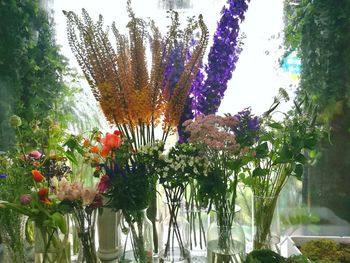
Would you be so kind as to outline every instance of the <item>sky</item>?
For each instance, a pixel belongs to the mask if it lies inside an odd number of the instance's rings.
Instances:
[[[283,19],[283,0],[252,0],[246,14],[246,19],[241,26],[241,30],[245,35],[243,50],[241,54],[232,78],[229,82],[225,96],[219,109],[219,114],[228,113],[233,114],[247,107],[252,107],[254,114],[260,114],[267,110],[271,104],[280,87],[290,89],[289,85],[293,83],[288,76],[279,69],[278,59],[283,55],[282,43]],[[79,68],[68,44],[66,32],[66,19],[61,10],[73,11],[79,14],[84,7],[95,21],[100,13],[104,17],[105,25],[111,25],[112,21],[116,22],[118,28],[122,33],[128,20],[126,12],[126,0],[86,0],[82,1],[62,0],[57,0],[53,3],[57,42],[62,48],[63,55],[68,57],[72,66]],[[182,18],[195,15],[203,14],[204,20],[208,27],[211,40],[215,31],[217,22],[220,18],[220,12],[225,3],[225,0],[191,0],[192,8],[179,12]],[[137,16],[145,18],[151,17],[163,32],[169,23],[165,10],[158,9],[157,4],[158,0],[132,0],[132,6]],[[86,82],[81,82],[88,94],[89,90]],[[291,104],[285,104],[282,109],[288,109]],[[210,40],[207,52],[212,44]]]

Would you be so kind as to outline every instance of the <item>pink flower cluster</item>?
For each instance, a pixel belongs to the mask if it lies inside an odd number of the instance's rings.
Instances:
[[[203,143],[213,150],[220,150],[234,153],[238,151],[240,146],[236,141],[235,136],[231,129],[240,122],[235,116],[229,116],[223,117],[212,114],[209,115],[199,115],[194,121],[188,120],[183,124],[185,127],[185,131],[190,133],[190,138],[189,136],[188,142],[193,143]]]
[[[57,194],[57,198],[61,201],[67,200],[72,201],[82,200],[83,205],[89,205],[93,203],[97,194],[97,190],[93,187],[84,187],[82,183],[80,182],[69,182],[64,178],[59,181],[58,185]]]

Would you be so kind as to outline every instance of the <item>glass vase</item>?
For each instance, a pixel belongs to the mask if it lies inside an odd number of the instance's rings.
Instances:
[[[215,213],[215,218],[210,225],[208,231],[207,259],[207,262],[212,263],[239,263],[244,262],[246,254],[245,249],[245,237],[244,232],[241,226],[235,222],[234,217],[234,213]]]
[[[123,211],[122,214],[121,223],[120,221],[122,236],[121,240],[123,247],[123,251],[119,262],[128,262],[147,263],[151,263],[153,260],[153,229],[152,222],[148,218],[146,213],[147,209],[135,211]]]
[[[190,205],[186,204],[186,218],[189,223],[190,227],[190,244],[191,262],[206,262],[207,252],[207,235],[209,224],[209,218],[208,214],[207,209],[194,205]]]
[[[68,241],[68,235],[64,235],[60,233],[58,229],[51,228],[40,224],[35,224],[34,229],[34,242],[35,240],[34,249],[34,263],[71,263],[70,256],[70,245]]]
[[[280,241],[279,221],[278,217],[277,204],[278,196],[260,196],[254,195],[253,206],[253,249],[269,249],[278,253],[280,249],[279,245]]]
[[[97,256],[95,242],[95,226],[90,226],[81,229],[77,229],[77,233],[79,240],[79,248],[78,257],[76,262],[79,263],[98,263],[100,262]]]
[[[189,247],[190,241],[190,227],[189,223],[183,215],[181,209],[181,204],[178,200],[174,202],[166,203],[167,208],[168,212],[166,217],[163,220],[160,225],[159,248],[159,255],[158,255],[160,263],[177,262],[190,262],[190,251]]]

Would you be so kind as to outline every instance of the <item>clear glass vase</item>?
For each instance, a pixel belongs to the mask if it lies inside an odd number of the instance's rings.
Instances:
[[[78,229],[77,233],[79,240],[79,248],[78,257],[76,263],[99,263],[100,261],[97,256],[95,242],[95,226],[90,226],[82,229]]]
[[[244,262],[246,254],[245,249],[245,236],[243,230],[241,226],[235,222],[234,217],[234,213],[229,213],[221,214],[215,213],[215,218],[210,225],[208,231],[207,259],[207,262],[212,263],[240,263]]]
[[[152,222],[148,218],[146,213],[147,209],[140,210],[131,212],[123,211],[120,224],[122,236],[121,241],[123,247],[123,251],[119,262],[128,262],[147,263],[151,263],[153,260],[153,229]]]
[[[159,262],[162,263],[179,262],[183,263],[190,262],[190,238],[190,227],[189,223],[183,215],[180,201],[176,201],[174,202],[166,203],[167,208],[168,212],[166,217],[163,220],[160,225],[159,242]]]
[[[57,229],[50,228],[43,225],[35,224],[34,229],[34,242],[35,240],[34,249],[34,258],[35,263],[71,263],[70,254],[70,245],[68,241],[68,235],[64,235]]]
[[[279,221],[277,205],[278,196],[260,196],[254,195],[253,206],[253,249],[269,249],[276,252],[280,252],[280,236]]]

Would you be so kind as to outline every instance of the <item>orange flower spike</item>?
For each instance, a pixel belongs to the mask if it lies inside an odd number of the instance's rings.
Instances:
[[[98,146],[92,146],[94,147],[90,148],[90,152],[95,154],[98,153]]]
[[[34,180],[34,181],[38,183],[43,181],[44,179],[45,181],[45,177],[39,172],[41,171],[36,170],[32,170],[32,177]]]
[[[88,139],[85,139],[83,143],[83,145],[85,148],[89,147],[91,143],[90,142]]]

